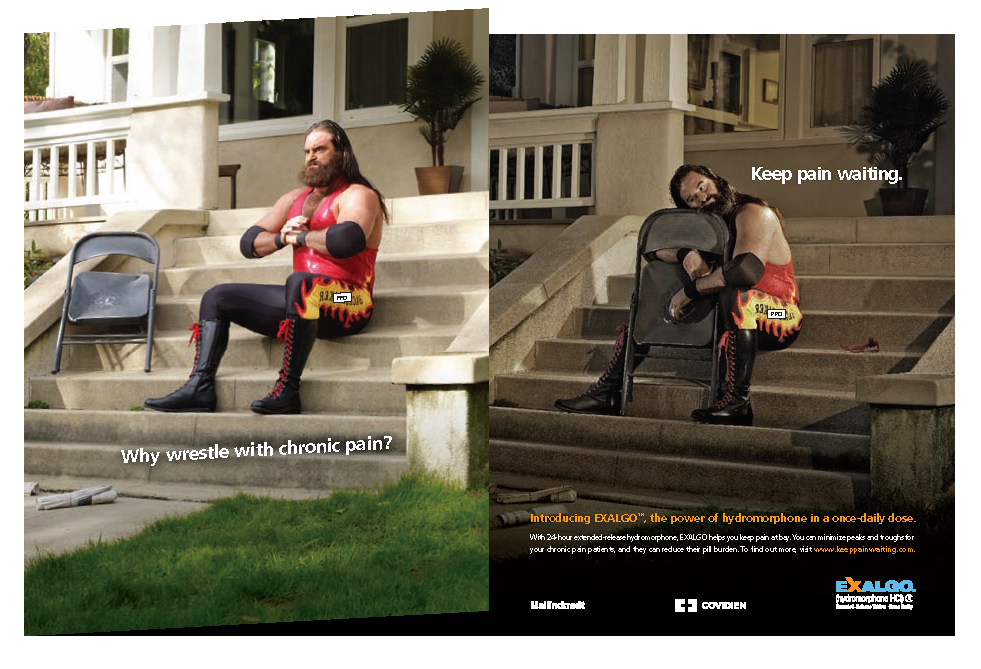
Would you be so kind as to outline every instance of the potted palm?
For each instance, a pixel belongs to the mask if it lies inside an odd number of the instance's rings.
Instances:
[[[432,166],[416,168],[420,195],[457,192],[464,167],[444,164],[444,149],[447,138],[463,118],[467,111],[480,97],[476,95],[485,80],[460,43],[448,37],[430,44],[417,64],[408,68],[405,101],[400,108],[425,124],[419,130],[432,150]]]
[[[870,152],[876,162],[890,164],[898,170],[900,179],[894,188],[884,188],[879,191],[884,215],[922,215],[927,193],[926,189],[910,188],[908,179],[909,167],[913,159],[933,133],[943,124],[941,120],[949,106],[945,97],[924,63],[903,58],[889,74],[871,89],[868,102],[861,110],[855,124],[844,129],[851,143],[861,146]]]

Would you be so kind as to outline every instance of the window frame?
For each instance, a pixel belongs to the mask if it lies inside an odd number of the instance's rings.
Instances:
[[[828,35],[792,35],[780,34],[780,94],[778,102],[779,126],[777,130],[707,135],[685,135],[684,140],[684,151],[701,151],[778,148],[840,144],[848,142],[840,131],[840,126],[810,129],[812,68],[811,47],[817,40],[827,41]],[[898,35],[891,34],[873,35],[842,35],[841,40],[873,39],[873,84],[893,66],[892,57],[882,54],[881,45],[885,43],[898,43]],[[790,81],[793,75],[796,79],[795,83]]]
[[[306,131],[312,123],[331,118],[346,128],[383,125],[412,122],[412,117],[395,106],[350,110],[345,109],[346,44],[347,27],[409,18],[407,63],[412,64],[418,61],[432,39],[433,21],[431,12],[413,12],[398,14],[379,14],[350,19],[346,17],[315,17],[313,69],[313,114],[288,118],[251,121],[219,125],[219,141],[226,141],[298,134]],[[222,66],[220,59],[216,59],[218,72]]]
[[[712,150],[725,150],[729,149],[763,147],[783,144],[787,138],[786,117],[786,95],[782,92],[778,99],[778,128],[771,130],[759,130],[743,132],[722,133],[684,136],[684,146],[686,151]],[[784,84],[787,78],[788,66],[788,50],[789,42],[787,34],[780,34],[780,60],[779,71],[781,91],[787,90]],[[739,53],[735,45],[730,45],[727,41],[725,45],[734,47],[726,50],[741,57],[743,85],[745,88],[746,70],[749,61],[745,54]],[[748,101],[744,100],[744,112],[747,111]]]
[[[130,84],[131,68],[131,51],[128,38],[127,43],[127,53],[122,55],[116,56],[113,55],[113,34],[116,29],[104,29],[103,33],[106,69],[105,70],[104,92],[106,103],[122,102],[126,102],[129,98],[131,88]],[[125,93],[121,100],[113,100],[113,88],[114,70],[115,66],[125,63],[127,68],[126,78]]]
[[[813,48],[817,43],[838,43],[872,39],[872,56],[871,85],[880,79],[882,57],[881,52],[881,36],[869,34],[861,35],[855,34],[832,38],[826,35],[807,35],[801,36],[802,40],[801,56],[802,60],[802,72],[806,75],[800,82],[800,91],[801,101],[799,123],[799,136],[803,138],[833,138],[842,140],[841,125],[816,128],[811,128],[812,106],[812,83],[814,75]]]

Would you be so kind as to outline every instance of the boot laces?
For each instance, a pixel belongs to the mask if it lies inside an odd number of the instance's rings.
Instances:
[[[726,330],[720,339],[719,350],[719,356],[726,354],[726,390],[722,397],[713,405],[712,409],[715,410],[721,409],[729,404],[733,397],[735,385],[735,362],[734,337],[730,331]]]
[[[277,339],[284,341],[284,361],[273,389],[268,396],[271,398],[276,398],[283,392],[289,372],[289,364],[291,360],[291,350],[293,342],[293,321],[287,318],[281,321],[277,335]]]
[[[188,329],[191,333],[188,345],[195,344],[195,352],[192,367],[192,371],[188,378],[192,379],[197,368],[200,354],[201,344],[200,322],[194,322]]]
[[[626,341],[627,330],[624,326],[620,325],[615,329],[618,334],[616,341],[613,354],[606,369],[597,381],[592,384],[587,391],[587,394],[593,392],[600,386],[606,382],[616,369],[618,361],[622,354]]]

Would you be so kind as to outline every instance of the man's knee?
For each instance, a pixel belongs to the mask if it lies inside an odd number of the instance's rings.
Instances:
[[[223,295],[227,294],[227,287],[231,284],[219,284],[207,290],[202,297],[199,310],[201,319],[213,319],[220,313],[222,300]]]

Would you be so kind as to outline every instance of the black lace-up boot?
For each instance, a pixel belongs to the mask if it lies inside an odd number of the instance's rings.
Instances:
[[[265,398],[252,402],[251,407],[252,411],[262,414],[301,414],[301,407],[299,387],[301,374],[317,337],[318,320],[304,319],[297,315],[291,315],[281,322],[278,337],[284,341],[284,358],[279,377],[270,393]]]
[[[164,412],[213,412],[217,404],[215,385],[215,376],[221,359],[227,347],[229,328],[228,322],[220,320],[204,320],[192,325],[189,329],[192,333],[190,343],[196,343],[195,357],[188,381],[180,389],[162,398],[147,399],[144,403],[145,407]]]
[[[757,348],[757,330],[736,329],[724,333],[720,348],[726,357],[726,371],[724,391],[718,401],[708,409],[698,409],[692,413],[692,418],[697,421],[712,424],[752,426],[753,420],[753,413],[750,401],[750,385]]]
[[[590,386],[584,394],[574,398],[557,400],[554,405],[564,412],[609,415],[619,415],[621,403],[625,366],[627,329],[623,326],[617,326],[618,335],[613,355],[606,369],[599,379]],[[635,346],[634,366],[640,363],[649,348],[648,346]]]

